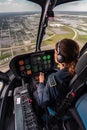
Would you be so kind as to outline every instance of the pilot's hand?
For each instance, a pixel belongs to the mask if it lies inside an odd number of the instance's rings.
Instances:
[[[44,83],[44,73],[40,72],[39,78],[39,82],[42,83]]]

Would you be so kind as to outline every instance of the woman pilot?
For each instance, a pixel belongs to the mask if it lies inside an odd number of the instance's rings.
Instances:
[[[77,61],[79,51],[79,47],[77,43],[73,40],[65,38],[66,39],[60,40],[62,41],[57,42],[55,50],[55,55],[54,53],[55,58],[55,62],[57,63],[59,67],[58,71],[49,75],[47,81],[45,85],[44,81],[45,81],[44,73],[41,72],[39,76],[39,83],[37,89],[34,93],[34,95],[35,99],[39,106],[43,107],[48,105],[52,103],[57,104],[55,103],[60,103],[61,101],[65,96],[69,90],[69,83],[72,78],[75,74],[75,68]]]

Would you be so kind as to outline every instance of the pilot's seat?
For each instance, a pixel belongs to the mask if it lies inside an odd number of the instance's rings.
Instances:
[[[76,73],[72,80],[71,81],[69,86],[70,90],[70,91],[66,96],[64,100],[59,108],[59,109],[56,114],[56,112],[54,112],[54,116],[60,118],[58,117],[63,118],[66,114],[67,112],[71,112],[69,113],[73,116],[77,123],[80,127],[83,130],[87,130],[87,47],[80,56],[78,62],[76,66]],[[52,112],[48,106],[48,110],[51,115],[52,113]]]

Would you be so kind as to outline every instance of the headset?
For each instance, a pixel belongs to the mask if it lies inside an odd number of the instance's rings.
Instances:
[[[59,42],[58,47],[58,62],[61,63],[65,61],[65,57],[60,53],[60,50],[61,42]]]
[[[65,62],[66,61],[66,57],[63,56],[60,51],[61,41],[60,41],[58,45],[58,50],[57,48],[58,54],[58,62],[61,63]],[[71,56],[71,61],[77,59],[78,55],[79,54],[74,54],[76,55]]]

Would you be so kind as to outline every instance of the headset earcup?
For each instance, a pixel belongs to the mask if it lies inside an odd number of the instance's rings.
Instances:
[[[62,55],[58,54],[58,62],[60,63],[64,62],[64,57]]]

